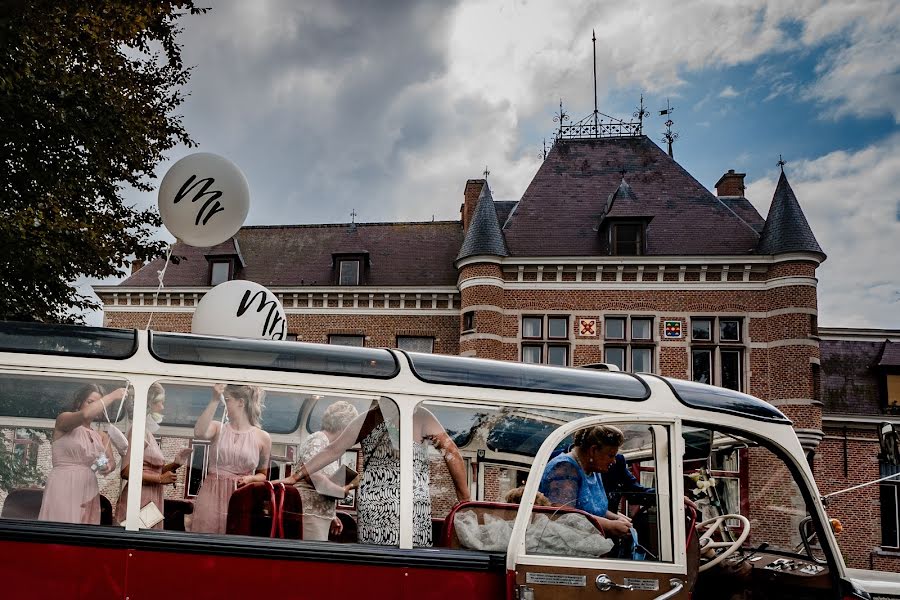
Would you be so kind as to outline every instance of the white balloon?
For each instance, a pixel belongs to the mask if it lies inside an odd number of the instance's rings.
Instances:
[[[158,194],[158,206],[163,223],[175,237],[192,246],[209,247],[226,241],[240,229],[248,214],[250,197],[248,182],[238,167],[226,158],[212,153],[195,153],[178,160],[168,171],[161,182]]]
[[[281,340],[285,339],[286,331],[286,317],[283,307],[275,295],[265,287],[254,282],[242,280],[232,280],[217,285],[204,295],[197,305],[192,319],[191,332],[197,334],[229,336],[243,338]]]

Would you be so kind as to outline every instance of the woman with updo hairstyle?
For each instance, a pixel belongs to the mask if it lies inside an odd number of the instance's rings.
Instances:
[[[325,411],[322,418],[322,429],[306,438],[298,449],[297,465],[292,474],[284,479],[284,483],[297,485],[302,500],[303,539],[308,540],[328,541],[329,531],[334,531],[335,535],[340,535],[342,528],[341,522],[336,516],[336,496],[340,495],[344,496],[356,486],[356,482],[347,482],[342,486],[331,479],[340,467],[339,461],[332,462],[319,471],[310,475],[309,479],[299,479],[300,466],[322,451],[337,438],[350,422],[358,416],[358,410],[348,401],[338,401],[331,404]]]
[[[539,489],[554,506],[572,507],[595,515],[600,521],[606,534],[612,537],[620,537],[630,534],[631,522],[627,517],[609,510],[608,499],[600,474],[606,472],[613,463],[620,447],[624,441],[624,434],[618,428],[607,425],[598,425],[575,432],[571,450],[558,455],[549,462],[541,480]]]
[[[215,384],[213,388],[211,400],[195,425],[194,437],[211,441],[208,456],[208,470],[195,500],[190,530],[194,532],[225,533],[229,500],[236,488],[250,483],[266,481],[271,450],[271,439],[268,433],[260,429],[261,421],[263,390],[256,386]],[[224,403],[227,420],[223,425],[212,420],[219,403]]]
[[[116,464],[109,438],[106,433],[95,431],[91,426],[110,404],[124,398],[127,389],[120,387],[107,395],[97,384],[87,384],[75,393],[70,411],[63,412],[56,418],[52,441],[52,468],[48,476],[38,520],[100,525],[100,505],[98,475],[106,475],[114,471]]]
[[[153,383],[148,390],[147,416],[144,439],[143,468],[141,478],[142,482],[140,508],[144,508],[152,502],[162,513],[164,497],[164,485],[176,483],[177,478],[176,470],[185,463],[191,453],[190,447],[184,448],[177,453],[174,461],[167,463],[163,453],[154,435],[159,428],[165,409],[165,389],[158,383]],[[116,508],[116,522],[125,521],[128,490],[127,482],[120,494]],[[123,480],[130,480],[130,458],[132,445],[129,446],[123,460],[120,474]],[[153,525],[153,529],[163,529],[163,521]],[[132,430],[128,429],[127,438],[132,440]],[[130,407],[133,413],[133,403]]]

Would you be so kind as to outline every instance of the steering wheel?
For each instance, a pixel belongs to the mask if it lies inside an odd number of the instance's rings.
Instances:
[[[697,529],[707,527],[706,531],[700,536],[699,541],[701,556],[704,551],[709,549],[720,550],[713,558],[699,567],[699,572],[703,572],[718,564],[739,549],[750,534],[750,521],[741,514],[727,514],[708,519],[698,524]],[[721,542],[713,541],[712,537],[716,531],[720,531],[721,537],[725,540],[725,522],[730,519],[736,519],[742,522],[742,533],[734,542],[723,541]]]

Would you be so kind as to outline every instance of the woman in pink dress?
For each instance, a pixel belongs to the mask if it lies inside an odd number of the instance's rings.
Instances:
[[[216,384],[213,388],[212,399],[196,423],[194,431],[195,438],[211,440],[208,457],[208,470],[194,503],[193,515],[190,530],[194,532],[215,533],[225,533],[229,500],[236,488],[247,484],[266,480],[271,449],[271,437],[259,427],[262,408],[262,390],[254,386]],[[224,402],[228,421],[223,425],[212,420],[220,401]]]
[[[100,501],[97,474],[106,475],[112,472],[116,465],[108,435],[94,430],[90,426],[104,411],[107,406],[124,398],[126,390],[120,387],[105,396],[101,387],[90,383],[76,392],[71,411],[61,413],[56,420],[53,435],[51,458],[52,468],[46,483],[39,515],[39,520],[100,525]]]
[[[176,471],[190,456],[191,451],[190,447],[180,450],[174,462],[166,463],[163,453],[154,436],[162,419],[165,408],[165,392],[161,384],[155,383],[149,387],[147,409],[148,415],[145,433],[140,507],[143,508],[152,502],[163,513],[164,485],[176,483],[177,478]],[[128,490],[127,483],[120,494],[116,508],[116,523],[125,521]],[[121,475],[123,480],[129,480],[131,445],[123,459]],[[153,525],[153,529],[163,529],[163,521]],[[132,439],[132,432],[128,431],[128,439]]]

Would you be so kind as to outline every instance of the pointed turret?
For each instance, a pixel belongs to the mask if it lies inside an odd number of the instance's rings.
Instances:
[[[793,252],[805,252],[819,254],[823,261],[826,256],[819,245],[812,231],[792,189],[782,170],[772,201],[757,247],[757,254],[772,255]]]
[[[463,243],[456,260],[479,255],[500,256],[504,257],[509,255],[499,224],[496,210],[489,187],[485,180]]]

